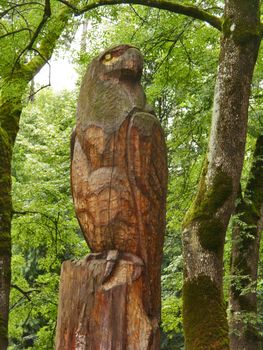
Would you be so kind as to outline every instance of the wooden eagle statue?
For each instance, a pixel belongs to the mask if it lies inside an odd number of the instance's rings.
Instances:
[[[88,67],[81,86],[77,114],[77,124],[72,136],[71,186],[76,214],[83,233],[91,252],[90,257],[104,257],[110,262],[104,278],[109,278],[116,260],[122,258],[130,259],[142,265],[145,285],[149,290],[148,297],[152,299],[151,308],[155,308],[154,300],[160,298],[160,271],[165,225],[165,207],[167,187],[167,166],[164,133],[158,120],[146,102],[144,91],[140,83],[143,65],[143,57],[138,49],[129,45],[120,45],[104,52],[94,59]],[[148,313],[155,312],[147,309]]]

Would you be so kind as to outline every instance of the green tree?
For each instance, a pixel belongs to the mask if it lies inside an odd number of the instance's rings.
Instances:
[[[12,216],[11,179],[11,163],[14,144],[19,128],[19,121],[29,83],[50,58],[58,39],[65,28],[71,15],[71,11],[57,3],[46,0],[44,2],[32,3],[17,2],[12,6],[7,2],[1,3],[0,52],[1,87],[0,106],[0,219],[0,282],[0,348],[6,350],[10,283],[11,239],[10,233]]]
[[[69,168],[70,162],[69,141],[74,121],[76,97],[71,92],[55,94],[48,90],[44,90],[36,96],[34,103],[29,105],[25,108],[21,117],[20,128],[13,154],[13,166],[12,170],[13,186],[13,199],[14,215],[12,225],[12,274],[10,316],[10,349],[23,349],[27,348],[42,349],[53,348],[53,341],[56,317],[60,265],[62,261],[81,256],[87,253],[87,248],[74,215],[69,183]]]
[[[232,278],[230,292],[230,331],[231,349],[239,349],[256,350],[261,349],[261,343],[258,332],[257,305],[257,298],[256,289],[258,274],[259,251],[260,245],[260,236],[263,229],[262,213],[263,201],[263,136],[261,134],[257,139],[251,169],[246,187],[243,195],[240,189],[237,207],[235,213],[237,217],[233,232],[233,242],[231,262],[231,272]]]

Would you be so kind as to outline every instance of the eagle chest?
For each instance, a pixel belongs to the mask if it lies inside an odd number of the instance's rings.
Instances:
[[[135,196],[133,188],[134,184],[130,174],[131,168],[130,160],[129,119],[127,118],[120,127],[114,132],[109,134],[100,127],[92,125],[87,127],[84,131],[77,129],[72,166],[72,178],[73,196],[75,204],[75,209],[86,239],[92,250],[97,251],[116,248],[123,250],[132,248],[134,252],[137,250],[138,239],[138,228]],[[132,132],[133,137],[132,141],[134,144],[139,141],[139,135],[136,135]],[[133,164],[132,168],[140,165]],[[139,150],[139,146],[134,148]]]

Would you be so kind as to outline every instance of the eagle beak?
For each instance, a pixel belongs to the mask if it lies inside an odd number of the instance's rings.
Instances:
[[[122,76],[127,77],[129,77],[139,79],[141,78],[143,66],[143,58],[139,50],[133,47],[130,47],[125,53],[123,56]]]

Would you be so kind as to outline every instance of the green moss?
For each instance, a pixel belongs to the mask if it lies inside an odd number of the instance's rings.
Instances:
[[[183,311],[184,329],[186,342],[186,350],[229,350],[228,337],[228,328],[226,316],[225,304],[221,293],[215,284],[206,275],[201,275],[192,281],[189,281],[184,284],[183,291],[184,308]]]
[[[224,228],[220,221],[216,219],[210,219],[212,220],[207,219],[200,222],[199,228],[199,232],[198,230],[200,242],[203,248],[212,251],[219,254],[221,251],[223,245],[224,237]]]
[[[8,150],[10,146],[9,142],[9,138],[7,133],[1,126],[0,128],[0,145],[1,149],[0,156],[1,161],[5,156],[6,158],[6,150]]]
[[[26,75],[29,82],[33,77],[43,66],[50,58],[52,54],[59,37],[66,26],[72,14],[70,10],[66,7],[57,14],[56,19],[53,23],[51,22],[45,35],[38,50],[40,53],[40,55],[35,57],[22,67]]]
[[[205,217],[209,216],[214,213],[217,209],[221,207],[231,194],[232,192],[232,179],[227,175],[219,170],[214,179],[213,183],[209,189],[203,194],[203,198],[201,201],[200,205],[196,208],[195,213],[195,218],[201,217]]]
[[[212,184],[208,190],[205,183],[206,168],[202,175],[197,196],[192,206],[187,214],[184,223],[184,227],[190,222],[199,218],[210,218],[215,211],[222,206],[232,193],[232,179],[228,175],[223,172],[219,171],[216,175]]]
[[[0,150],[1,148],[0,157],[0,254],[11,256],[11,240],[10,231],[12,211],[11,194],[11,157],[10,144],[8,136],[6,132],[0,127]]]
[[[262,35],[262,28],[260,24],[251,24],[239,21],[233,21],[233,19],[227,18],[225,18],[222,25],[222,29],[225,37],[230,37],[230,35],[237,44],[241,44],[247,42],[256,37],[260,38]]]
[[[4,133],[8,136],[8,140],[9,141],[5,140],[5,143],[10,142],[10,145],[14,145],[15,139],[19,130],[19,121],[22,110],[22,96],[20,96],[20,101],[16,98],[14,98],[14,100],[6,102],[1,106],[0,115],[0,119],[1,127],[2,131],[0,136],[2,139]]]
[[[185,227],[192,223],[198,223],[199,225],[198,234],[200,243],[204,249],[207,249],[216,253],[220,253],[222,249],[222,245],[224,238],[225,228],[215,216],[216,211],[222,206],[232,193],[232,180],[228,175],[221,171],[216,174],[212,184],[208,189],[205,182],[207,170],[207,166],[206,164],[202,175],[197,196],[184,221],[183,226]]]

